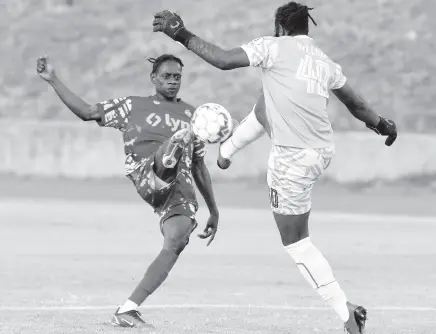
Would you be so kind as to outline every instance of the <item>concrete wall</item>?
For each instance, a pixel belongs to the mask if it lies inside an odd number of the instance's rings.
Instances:
[[[0,125],[0,174],[13,174],[23,176],[63,177],[76,178],[97,178],[122,177],[124,172],[123,164],[124,160],[123,147],[121,134],[117,130],[100,128],[94,123],[72,122],[39,122],[12,120],[1,120]],[[334,160],[326,173],[327,177],[339,183],[369,182],[376,180],[392,181],[409,177],[436,174],[436,136],[401,133],[393,147],[385,147],[383,138],[370,131],[336,133],[337,152]],[[265,172],[269,148],[269,138],[265,136],[237,155],[231,168],[225,172],[218,169],[215,163],[217,145],[209,146],[207,161],[214,179],[237,180],[243,178],[262,178]]]

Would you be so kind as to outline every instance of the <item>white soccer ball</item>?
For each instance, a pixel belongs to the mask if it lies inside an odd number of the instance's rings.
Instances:
[[[200,106],[195,110],[191,120],[192,131],[200,139],[211,144],[223,141],[229,137],[232,132],[233,124],[230,113],[221,105],[214,103],[207,103]]]

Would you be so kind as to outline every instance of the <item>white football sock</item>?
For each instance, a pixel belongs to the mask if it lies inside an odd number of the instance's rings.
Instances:
[[[118,312],[118,313],[122,313],[127,312],[133,310],[137,310],[139,306],[135,303],[133,301],[127,300],[123,306],[121,306]]]
[[[244,148],[262,136],[266,131],[256,118],[253,106],[253,109],[246,118],[244,118],[234,131],[231,137],[220,146],[220,153],[224,158],[229,159],[240,150]]]
[[[309,237],[308,237],[298,242],[284,247],[296,263],[300,272],[303,276],[326,302],[335,310],[343,322],[347,322],[349,318],[349,311],[347,305],[347,298],[344,292],[340,287],[334,276],[331,268],[328,262],[322,254],[312,243]]]

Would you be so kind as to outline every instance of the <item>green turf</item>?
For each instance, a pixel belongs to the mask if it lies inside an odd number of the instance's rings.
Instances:
[[[276,0],[224,1],[169,0],[159,1],[110,0],[100,1],[76,0],[73,8],[53,6],[66,2],[62,0],[33,1],[29,0],[6,0],[6,10],[0,13],[0,36],[2,43],[0,58],[4,64],[0,81],[0,115],[10,117],[74,119],[62,106],[58,99],[35,74],[35,60],[37,56],[47,54],[51,56],[60,76],[78,93],[92,103],[113,97],[149,94],[152,88],[148,78],[150,66],[144,58],[166,52],[173,52],[182,57],[186,65],[184,84],[181,94],[187,101],[196,104],[213,101],[223,104],[240,117],[248,113],[260,89],[260,77],[257,71],[248,69],[226,72],[216,70],[165,37],[151,32],[152,14],[165,7],[178,11],[183,17],[188,27],[198,34],[225,47],[235,47],[258,36],[271,34],[273,27],[272,17],[277,6],[284,2]],[[395,118],[403,129],[434,129],[435,123],[431,118],[435,100],[433,88],[435,84],[434,70],[436,62],[434,55],[436,23],[432,16],[436,8],[436,2],[429,0],[374,0],[360,1],[338,0],[314,0],[306,2],[317,9],[312,13],[319,25],[313,32],[321,47],[342,65],[350,80],[382,114]],[[331,105],[331,115],[336,129],[351,128],[358,126],[334,100]],[[418,118],[426,114],[428,119]]]

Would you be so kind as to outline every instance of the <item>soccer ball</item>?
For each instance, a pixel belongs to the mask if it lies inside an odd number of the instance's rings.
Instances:
[[[195,110],[191,120],[191,124],[193,132],[199,139],[211,144],[223,141],[231,135],[233,123],[230,113],[221,105],[214,103],[207,103],[200,106]]]

